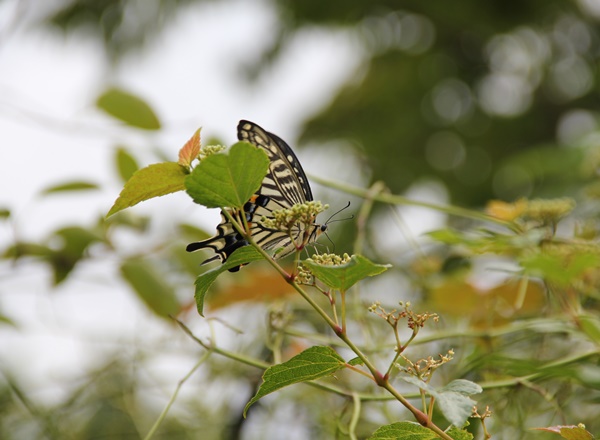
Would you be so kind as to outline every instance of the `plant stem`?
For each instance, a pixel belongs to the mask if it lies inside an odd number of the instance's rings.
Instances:
[[[392,370],[395,363],[408,344],[402,345],[398,331],[398,325],[397,327],[398,322],[396,321],[392,326],[394,331],[394,335],[396,340],[395,355],[388,368],[388,369],[384,375],[389,376]],[[413,336],[414,338],[414,331]]]
[[[355,432],[360,418],[361,408],[361,399],[357,393],[352,393],[353,405],[353,409],[351,419],[349,424],[348,433],[351,440],[357,440],[356,432]]]
[[[432,422],[430,417],[429,417],[419,410],[417,409],[409,402],[386,380],[382,387],[384,388],[406,407],[410,411],[411,411],[419,423],[431,430],[435,432],[440,438],[447,440],[454,440],[440,428]]]
[[[431,418],[415,407],[401,394],[392,386],[387,378],[381,375],[375,367],[370,361],[352,341],[348,337],[345,333],[338,333],[338,337],[343,340],[354,353],[360,358],[371,373],[377,385],[385,389],[391,394],[415,416],[416,420],[424,426],[432,430],[442,438],[448,440],[453,440],[447,434],[431,421]]]
[[[345,322],[346,317],[345,302],[345,292],[341,292],[342,296],[342,326],[341,328],[310,296],[296,281],[294,275],[289,274],[263,249],[257,245],[250,233],[242,209],[242,217],[243,227],[241,227],[227,210],[223,210],[226,216],[233,226],[277,271],[309,304],[325,321],[332,329],[335,333],[361,360],[371,373],[373,378],[378,385],[389,392],[413,414],[418,422],[435,432],[442,438],[448,440],[453,440],[433,423],[429,417],[415,407],[390,384],[388,378],[380,373],[367,357],[347,336]]]
[[[165,418],[168,412],[175,401],[179,392],[183,385],[193,374],[210,356],[212,352],[207,350],[194,366],[178,383],[176,388],[167,405],[163,410],[147,434],[144,438],[144,440],[148,440],[152,438],[161,424]]]
[[[404,205],[421,207],[431,209],[451,215],[483,221],[496,224],[514,230],[515,226],[510,222],[496,218],[480,212],[450,205],[440,205],[432,203],[418,201],[409,199],[405,197],[381,192],[375,193],[370,189],[366,189],[344,183],[329,180],[315,175],[311,175],[310,179],[327,187],[335,189],[370,200],[397,205]]]
[[[346,293],[344,290],[340,291],[341,299],[341,315],[342,329],[342,333],[346,334]]]
[[[384,182],[378,181],[373,184],[368,190],[366,194],[364,203],[362,204],[358,213],[356,222],[357,234],[353,247],[355,254],[361,254],[366,235],[365,233],[366,229],[366,225],[369,215],[372,210],[374,203],[374,196],[382,192],[385,188]]]
[[[211,352],[241,363],[250,366],[263,370],[267,369],[272,365],[261,360],[241,355],[239,353],[226,350],[203,341],[194,335],[188,327],[182,322],[176,319],[175,320],[176,322],[189,337],[201,346]],[[305,382],[307,385],[345,397],[352,397],[353,393],[342,389],[333,385],[316,382]],[[361,400],[368,401],[372,401],[391,400],[386,396],[382,400],[382,397],[365,394],[359,394]]]

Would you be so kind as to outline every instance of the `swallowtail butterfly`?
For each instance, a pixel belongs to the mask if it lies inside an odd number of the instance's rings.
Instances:
[[[288,144],[276,135],[268,132],[256,124],[242,119],[237,126],[238,139],[253,144],[266,152],[270,161],[269,168],[260,188],[245,204],[243,208],[253,238],[258,245],[266,250],[277,249],[276,258],[280,258],[293,252],[296,248],[296,244],[300,244],[307,233],[313,241],[318,234],[326,230],[326,225],[313,224],[310,230],[305,231],[302,225],[295,225],[292,234],[294,241],[283,231],[267,228],[259,221],[264,217],[269,218],[274,210],[290,208],[295,204],[299,204],[313,200],[311,189],[307,178],[296,156]],[[212,248],[217,255],[205,260],[202,264],[219,259],[224,263],[235,250],[249,244],[237,231],[222,212],[221,221],[217,228],[217,234],[210,239],[189,244],[186,249],[189,253],[204,248]],[[240,265],[228,270],[232,272],[239,271]]]

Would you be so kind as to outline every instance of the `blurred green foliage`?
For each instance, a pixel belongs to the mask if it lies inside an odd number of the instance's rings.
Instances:
[[[328,106],[308,121],[301,140],[308,142],[343,139],[365,154],[375,180],[383,179],[395,193],[401,192],[418,179],[431,178],[444,181],[453,201],[463,205],[480,205],[491,198],[512,199],[524,196],[561,195],[572,193],[574,185],[586,179],[581,170],[582,144],[597,125],[596,70],[599,26],[596,19],[583,13],[576,3],[523,1],[499,2],[465,1],[450,5],[446,2],[328,2],[328,8],[309,7],[312,2],[278,2],[293,15],[289,22],[301,26],[307,23],[329,26],[351,26],[361,46],[366,48],[365,62],[357,78],[343,88]],[[581,126],[567,135],[568,123]],[[584,119],[590,119],[591,129],[586,129]]]
[[[578,168],[584,155],[579,147],[597,124],[596,66],[599,50],[598,19],[592,6],[585,2],[537,1],[465,1],[449,6],[447,2],[398,1],[295,1],[273,0],[279,19],[271,49],[246,71],[259,72],[286,50],[286,44],[300,31],[314,26],[346,31],[363,60],[360,68],[327,107],[307,121],[301,138],[302,142],[346,141],[364,155],[374,180],[384,180],[394,193],[402,192],[418,179],[437,179],[444,182],[454,202],[464,205],[481,205],[491,198],[510,200],[523,196],[547,195],[550,187],[553,196],[569,194],[574,186],[587,178]],[[174,12],[194,2],[190,0],[170,2],[154,0],[141,4],[132,0],[78,1],[67,4],[48,20],[62,29],[85,28],[102,38],[107,52],[117,58],[135,48],[167,23]]]

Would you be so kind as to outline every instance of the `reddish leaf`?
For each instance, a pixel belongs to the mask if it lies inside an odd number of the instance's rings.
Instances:
[[[268,303],[286,298],[289,295],[293,295],[294,291],[290,286],[280,275],[273,271],[265,271],[261,269],[248,268],[244,268],[244,278],[237,277],[220,289],[215,289],[214,295],[210,295],[207,304],[213,310],[225,307],[241,302],[264,302]]]
[[[201,146],[201,135],[200,137],[201,128],[199,128],[194,134],[179,151],[179,158],[178,163],[183,166],[189,168],[191,167],[191,163],[197,158],[200,152]]]

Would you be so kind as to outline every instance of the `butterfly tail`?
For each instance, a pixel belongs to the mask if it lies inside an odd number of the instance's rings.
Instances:
[[[194,242],[187,245],[186,251],[193,252],[202,249],[209,248],[215,251],[216,255],[203,261],[201,264],[203,265],[218,259],[225,263],[231,254],[237,249],[249,245],[246,240],[239,238],[238,234],[234,233],[224,234],[219,229],[219,234],[209,239],[198,242]],[[231,272],[235,272],[239,270],[240,266],[237,266],[228,270]]]

